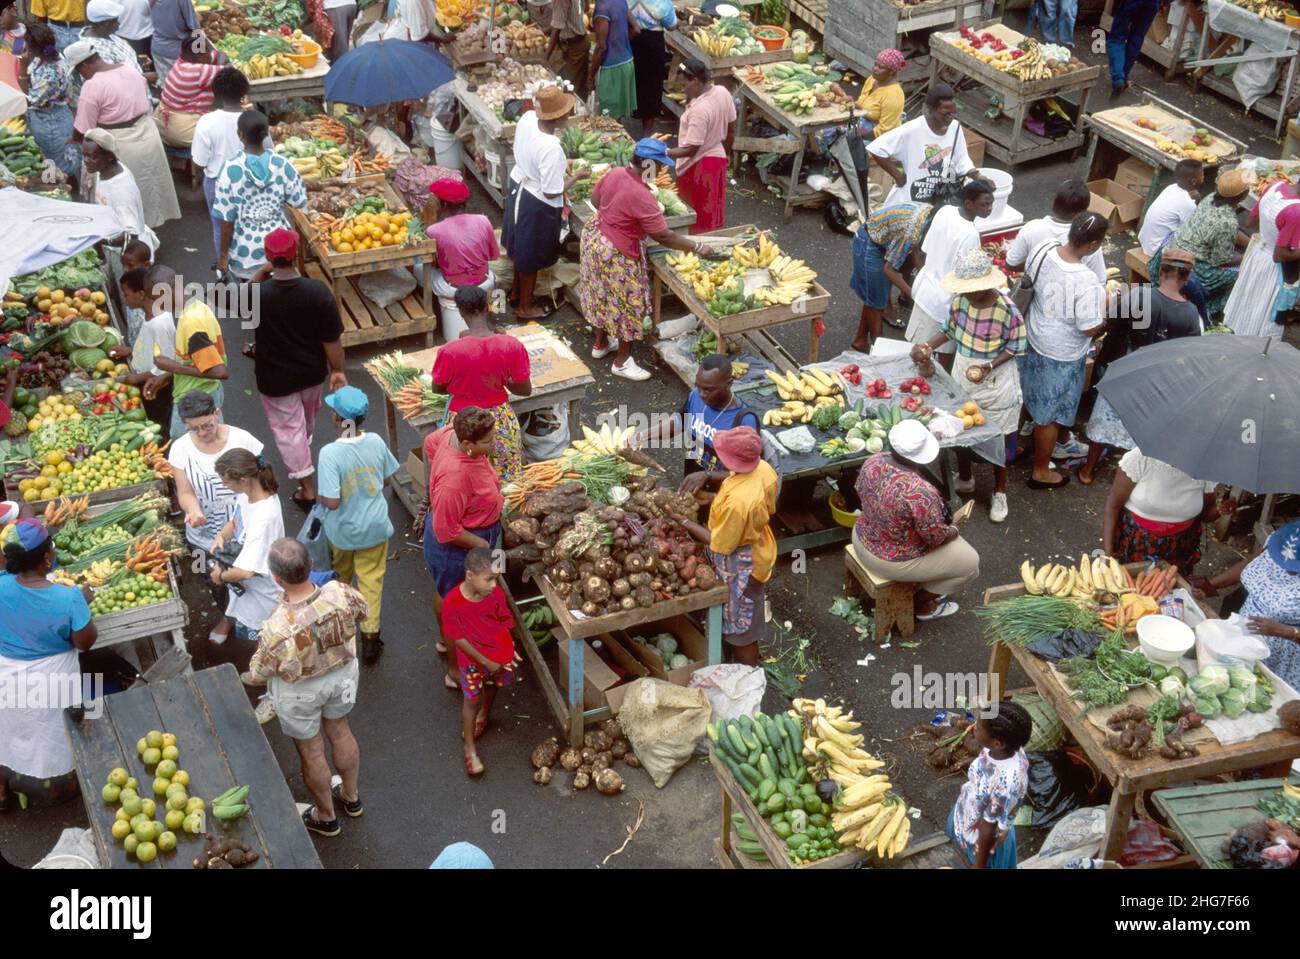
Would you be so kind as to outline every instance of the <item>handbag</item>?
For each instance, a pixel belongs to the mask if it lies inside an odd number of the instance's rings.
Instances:
[[[1058,246],[1055,240],[1047,240],[1032,252],[1026,264],[1026,268],[1017,281],[1010,295],[1012,301],[1023,316],[1027,317],[1029,308],[1034,298],[1037,278],[1047,254]],[[1038,264],[1031,278],[1029,268],[1035,254],[1040,254]]]
[[[324,531],[323,520],[326,513],[325,507],[316,502],[309,511],[296,537],[297,540],[305,545],[311,558],[313,571],[332,571],[332,560],[329,543]]]
[[[952,179],[951,174],[951,166],[957,140],[960,133],[960,124],[953,120],[954,131],[946,170],[927,196],[918,195],[917,186],[926,181],[919,181],[913,185],[913,201],[928,203],[936,207],[948,205],[959,206],[959,196],[963,183],[961,179]]]

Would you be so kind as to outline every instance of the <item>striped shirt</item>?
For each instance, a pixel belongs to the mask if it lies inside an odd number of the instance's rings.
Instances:
[[[183,113],[203,114],[212,108],[214,99],[211,87],[212,81],[222,67],[213,63],[201,63],[178,60],[167,75],[161,96],[161,103],[170,110]]]
[[[933,209],[931,205],[904,202],[884,207],[878,210],[868,218],[865,227],[871,241],[885,250],[886,260],[896,269],[901,268],[904,261],[919,243],[923,232],[930,219]]]
[[[1000,294],[995,305],[977,309],[964,295],[958,294],[953,297],[949,313],[942,326],[942,330],[954,343],[958,352],[965,357],[978,360],[991,360],[1003,351],[1016,355],[1024,353],[1027,345],[1027,329],[1022,316],[1015,304],[1005,295]]]

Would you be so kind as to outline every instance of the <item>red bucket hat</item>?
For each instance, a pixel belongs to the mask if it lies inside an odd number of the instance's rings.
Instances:
[[[726,468],[738,473],[748,473],[753,471],[762,457],[762,439],[752,427],[740,426],[715,433],[713,440],[714,449],[719,459]]]
[[[292,259],[296,257],[299,243],[299,236],[296,231],[283,228],[278,228],[268,233],[264,241],[264,249],[268,259]]]

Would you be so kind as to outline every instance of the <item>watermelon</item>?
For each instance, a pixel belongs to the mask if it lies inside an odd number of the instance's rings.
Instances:
[[[78,320],[71,324],[63,336],[61,341],[65,351],[70,354],[82,348],[97,348],[103,345],[106,334],[104,328],[89,320]]]
[[[107,358],[107,354],[101,349],[89,347],[72,350],[69,354],[69,358],[74,365],[87,372],[92,372],[100,361]]]

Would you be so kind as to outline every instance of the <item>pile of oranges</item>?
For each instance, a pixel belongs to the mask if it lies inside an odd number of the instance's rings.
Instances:
[[[330,235],[331,248],[336,252],[347,253],[384,247],[403,245],[408,238],[408,225],[413,215],[408,211],[396,212],[383,211],[376,213],[364,212],[335,225]]]
[[[986,420],[975,403],[968,401],[954,415],[962,420],[964,428],[969,429],[979,426],[985,425]]]

